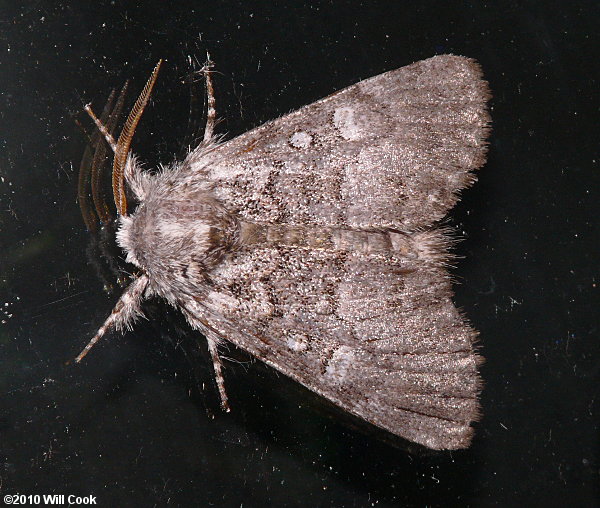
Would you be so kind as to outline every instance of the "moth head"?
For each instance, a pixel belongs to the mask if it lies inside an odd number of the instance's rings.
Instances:
[[[195,186],[180,201],[173,197],[172,189],[178,184],[176,177],[179,168],[175,165],[154,175],[145,173],[137,159],[130,151],[131,141],[144,109],[148,102],[161,64],[159,61],[129,114],[116,143],[112,138],[108,128],[86,108],[114,150],[112,181],[114,200],[119,217],[117,237],[118,244],[127,252],[126,260],[141,269],[153,281],[160,282],[160,278],[166,275],[167,267],[186,266],[186,274],[191,269],[200,270],[209,266],[218,256],[216,252],[224,250],[223,246],[231,243],[228,239],[236,228],[235,221],[212,196],[209,190]],[[138,200],[138,205],[132,213],[128,210],[127,197],[129,191]]]

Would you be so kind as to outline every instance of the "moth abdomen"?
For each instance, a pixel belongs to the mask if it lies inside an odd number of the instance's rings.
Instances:
[[[353,253],[365,255],[377,255],[392,256],[436,264],[445,263],[448,259],[447,249],[451,241],[447,238],[446,230],[434,228],[430,230],[407,233],[383,229],[371,230],[348,228],[283,224],[259,224],[240,220],[240,246],[250,250],[253,245],[263,247],[275,247],[279,246]]]

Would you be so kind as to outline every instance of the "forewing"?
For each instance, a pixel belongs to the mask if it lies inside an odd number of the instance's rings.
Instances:
[[[367,79],[218,146],[213,151],[199,150],[191,153],[185,161],[195,181],[207,180],[214,185],[214,193],[229,208],[248,221],[378,228],[386,227],[410,231],[427,226],[442,218],[457,200],[457,192],[475,179],[470,172],[483,165],[489,118],[486,108],[489,92],[476,61],[464,57],[441,55]]]
[[[476,334],[452,304],[450,281],[440,268],[422,261],[390,256],[283,247],[277,247],[237,253],[210,274],[210,291],[199,299],[180,302],[190,322],[212,338],[220,337],[228,340],[351,413],[402,437],[435,449],[454,449],[468,446],[472,433],[470,423],[477,418],[480,383],[477,367],[479,358],[472,347]]]

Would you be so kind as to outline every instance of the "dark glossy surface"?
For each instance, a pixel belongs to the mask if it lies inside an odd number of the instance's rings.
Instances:
[[[598,167],[598,7],[596,2],[461,3],[457,2],[379,2],[283,3],[252,7],[246,2],[142,2],[137,7],[102,1],[87,4],[42,2],[0,7],[0,490],[4,493],[96,495],[99,506],[517,506],[596,506],[600,504],[599,431],[600,335],[598,286],[600,175]],[[159,57],[166,59],[154,97],[134,139],[134,149],[151,168],[181,155],[190,139],[189,88],[180,81],[190,70],[188,54],[202,61],[207,50],[218,66],[215,81],[221,132],[232,136],[364,78],[440,53],[450,52],[478,58],[494,93],[492,114],[494,125],[488,162],[451,216],[451,222],[465,237],[458,250],[456,300],[481,334],[486,386],[482,398],[484,414],[471,449],[456,453],[410,454],[362,426],[359,430],[312,394],[235,350],[225,374],[233,411],[220,413],[203,344],[177,314],[156,301],[147,305],[148,318],[124,337],[114,334],[97,346],[82,365],[68,365],[103,321],[118,296],[106,293],[93,265],[94,254],[76,202],[77,170],[86,141],[74,120],[90,125],[81,108],[91,100],[99,111],[110,89],[131,77],[133,89],[140,89]]]

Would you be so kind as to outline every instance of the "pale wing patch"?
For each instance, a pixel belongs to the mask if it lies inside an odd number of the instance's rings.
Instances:
[[[304,351],[308,349],[308,338],[306,334],[296,332],[292,332],[287,335],[286,341],[288,346],[291,350],[296,352],[300,352]]]
[[[293,134],[290,138],[290,144],[295,148],[301,149],[308,148],[312,142],[312,136],[308,133],[304,131],[298,131]]]
[[[325,377],[329,378],[333,382],[339,384],[343,383],[351,366],[355,359],[353,349],[348,346],[342,346],[335,351],[327,365],[325,373]]]
[[[354,109],[349,107],[341,107],[334,110],[333,123],[334,125],[344,139],[349,140],[359,140],[363,135],[363,130],[357,121]]]

